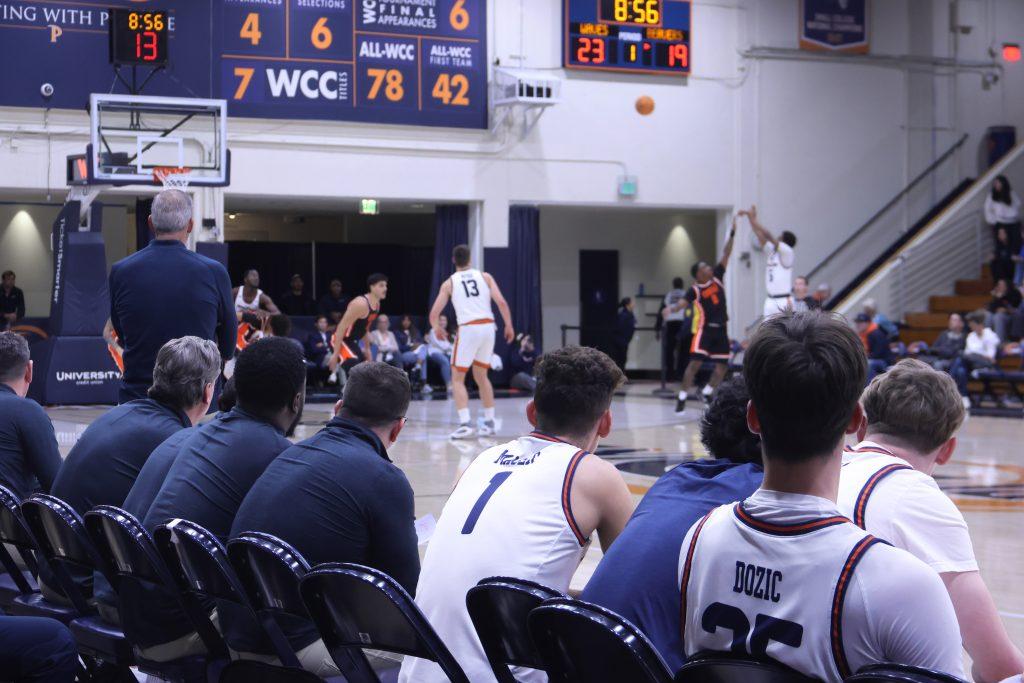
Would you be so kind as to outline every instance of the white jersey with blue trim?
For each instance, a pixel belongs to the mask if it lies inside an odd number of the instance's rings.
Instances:
[[[486,322],[493,322],[493,314],[491,304],[491,291],[486,279],[481,271],[474,269],[456,271],[451,277],[452,290],[451,299],[458,324],[462,325]]]
[[[417,587],[416,602],[473,683],[495,681],[466,608],[466,593],[482,579],[493,576],[508,576],[533,581],[565,593],[590,541],[581,534],[570,507],[570,492],[577,467],[587,453],[576,447],[536,432],[482,452],[466,470],[445,505],[427,549]],[[434,662],[406,657],[398,680],[409,683],[424,683],[448,680]],[[519,681],[546,681],[546,675],[526,670],[516,672]]]
[[[868,664],[894,661],[962,675],[960,634],[951,603],[940,578],[918,559],[877,539],[842,516],[833,502],[816,497],[759,490],[745,501],[717,508],[690,529],[681,548],[679,571],[684,652],[688,657],[703,651],[726,651],[775,660],[805,675],[836,683]]]

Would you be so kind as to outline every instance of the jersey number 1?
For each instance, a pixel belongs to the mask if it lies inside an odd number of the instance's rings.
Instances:
[[[469,514],[462,529],[462,534],[471,534],[485,506],[496,491],[512,474],[512,472],[501,472],[494,475],[485,489],[474,505]]]
[[[461,283],[464,289],[465,295],[467,297],[474,297],[479,296],[479,291],[477,283],[475,280],[462,280]]]

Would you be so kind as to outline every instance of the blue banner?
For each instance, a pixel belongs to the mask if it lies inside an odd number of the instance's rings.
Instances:
[[[867,0],[801,0],[801,25],[800,45],[801,49],[823,51],[838,51],[856,53],[867,53],[869,49],[868,22],[868,9]]]
[[[127,92],[108,61],[108,7],[163,9],[169,13],[169,65],[148,81],[143,94],[227,99],[231,116],[291,119],[314,119],[475,128],[487,126],[486,0],[113,0],[73,3],[55,0],[0,2],[0,62],[8,67],[0,93],[0,105],[84,109],[90,93]],[[44,82],[53,85],[53,94],[47,98],[40,92]],[[141,66],[133,76],[139,84],[149,73]],[[132,82],[132,68],[121,67],[123,81]]]

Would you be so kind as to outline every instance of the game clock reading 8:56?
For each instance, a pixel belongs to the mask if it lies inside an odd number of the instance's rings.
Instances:
[[[161,10],[140,11],[142,10],[110,9],[108,34],[109,48],[109,61],[116,65],[138,65],[165,66],[168,60],[168,17],[166,12]]]

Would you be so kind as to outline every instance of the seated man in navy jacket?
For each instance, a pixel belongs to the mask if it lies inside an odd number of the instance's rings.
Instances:
[[[26,396],[33,377],[33,364],[30,358],[29,346],[25,338],[11,332],[0,332],[0,484],[9,489],[21,500],[38,491],[48,493],[62,463],[51,420],[40,405]]]
[[[742,377],[737,376],[719,386],[712,403],[704,414],[701,425],[701,440],[712,459],[683,463],[661,476],[644,497],[623,531],[603,558],[580,598],[614,610],[640,628],[650,639],[673,672],[684,664],[680,617],[680,591],[677,576],[680,547],[688,530],[697,520],[718,506],[746,498],[760,486],[763,478],[759,437],[749,431],[745,415],[749,398]]]
[[[288,440],[301,418],[305,395],[305,370],[301,352],[286,338],[268,337],[249,345],[237,358],[233,377],[237,394],[237,404],[230,412],[220,414],[183,441],[164,481],[149,506],[131,491],[128,497],[136,509],[148,508],[140,518],[148,531],[177,518],[193,521],[226,542],[237,509],[257,478],[278,455],[292,444]],[[153,587],[124,582],[118,596],[116,612],[110,608],[113,601],[106,586],[97,580],[96,592],[101,616],[110,622],[119,620],[128,638],[142,649],[146,659],[163,661],[204,652],[203,645],[172,596]]]
[[[50,493],[70,504],[81,516],[97,505],[121,506],[152,451],[173,433],[194,425],[206,414],[213,396],[214,385],[220,372],[220,355],[214,342],[190,336],[169,341],[160,349],[153,372],[153,384],[148,391],[148,398],[131,401],[113,408],[90,424],[66,457]],[[92,593],[92,573],[83,571],[75,575],[86,594]],[[47,595],[51,599],[60,599],[53,595]]]
[[[414,495],[404,472],[390,461],[387,451],[402,430],[410,398],[410,384],[405,372],[382,362],[358,364],[350,373],[334,418],[317,434],[285,451],[270,465],[251,488],[237,514],[231,532],[233,537],[246,531],[268,532],[290,543],[313,565],[325,562],[352,562],[373,567],[392,575],[411,595],[415,591],[420,565],[414,521]],[[295,619],[280,622],[304,667],[320,676],[339,675],[312,622]],[[220,607],[221,625],[230,646],[247,658],[271,659],[247,620],[239,619],[236,611]]]

